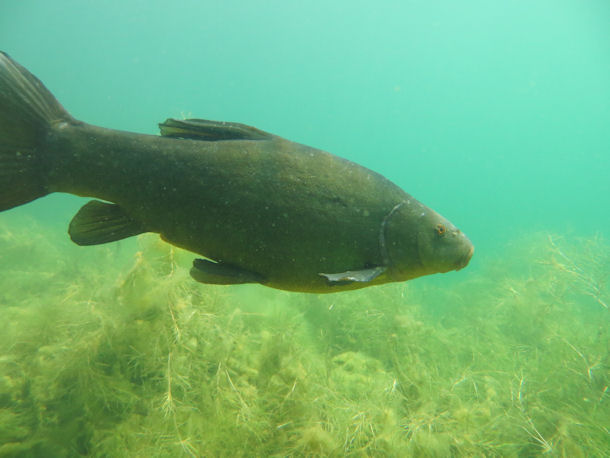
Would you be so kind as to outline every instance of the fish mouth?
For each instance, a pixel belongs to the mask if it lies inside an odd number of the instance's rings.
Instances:
[[[459,260],[456,266],[455,270],[458,271],[462,269],[467,266],[474,253],[474,246],[471,246],[467,253],[462,257]]]

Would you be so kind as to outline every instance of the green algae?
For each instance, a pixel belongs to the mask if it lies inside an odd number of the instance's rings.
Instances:
[[[187,274],[192,255],[168,246],[152,235],[139,237],[136,249],[123,244],[78,249],[56,234],[4,224],[0,233],[0,314],[0,456],[529,456],[547,453],[559,456],[605,456],[610,448],[610,337],[609,246],[599,237],[579,240],[536,233],[515,241],[458,283],[440,289],[435,282],[413,282],[333,295],[290,294],[254,286],[218,287],[196,284]]]

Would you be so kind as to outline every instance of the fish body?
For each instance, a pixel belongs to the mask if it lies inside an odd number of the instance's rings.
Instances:
[[[109,242],[145,232],[158,232],[165,241],[205,257],[195,260],[191,274],[199,282],[219,284],[258,283],[284,290],[323,293],[341,291],[459,269],[467,264],[474,251],[471,242],[455,226],[379,174],[340,157],[241,124],[198,120],[168,120],[161,124],[161,136],[130,133],[93,126],[72,118],[34,76],[5,54],[0,56],[0,212],[56,191],[99,199],[86,204],[71,221],[69,232],[76,244],[87,245]]]

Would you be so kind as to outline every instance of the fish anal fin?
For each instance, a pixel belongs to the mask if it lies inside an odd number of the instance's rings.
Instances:
[[[86,204],[79,210],[70,223],[68,232],[71,238],[76,244],[84,246],[101,244],[116,241],[146,232],[139,223],[130,218],[119,205],[92,200]]]
[[[375,267],[373,268],[329,274],[330,273],[321,273],[318,275],[325,277],[330,285],[340,285],[358,282],[369,282],[373,280],[383,273],[386,269],[386,267]]]
[[[199,282],[208,284],[225,285],[252,283],[264,283],[265,279],[262,275],[242,269],[238,267],[226,264],[222,262],[215,262],[204,259],[194,259],[193,266],[190,271],[191,277]]]
[[[200,119],[192,119],[178,120],[170,118],[164,122],[159,124],[161,135],[167,137],[208,141],[237,140],[267,140],[273,138],[273,135],[250,126],[238,123],[213,121]]]

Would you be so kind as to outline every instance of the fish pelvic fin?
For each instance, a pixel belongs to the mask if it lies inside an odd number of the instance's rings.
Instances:
[[[73,122],[74,120],[40,81],[26,69],[10,58],[7,54],[0,52],[0,212],[26,203],[48,194],[46,179],[46,172],[48,165],[43,157],[47,133],[53,124],[63,122]]]
[[[81,246],[94,245],[116,241],[146,232],[139,223],[132,219],[119,205],[92,200],[86,204],[79,210],[70,223],[68,232],[72,241]]]
[[[209,284],[224,285],[228,285],[252,283],[265,283],[265,278],[261,275],[221,262],[215,262],[204,259],[194,259],[193,266],[190,271],[191,277],[198,282]]]

